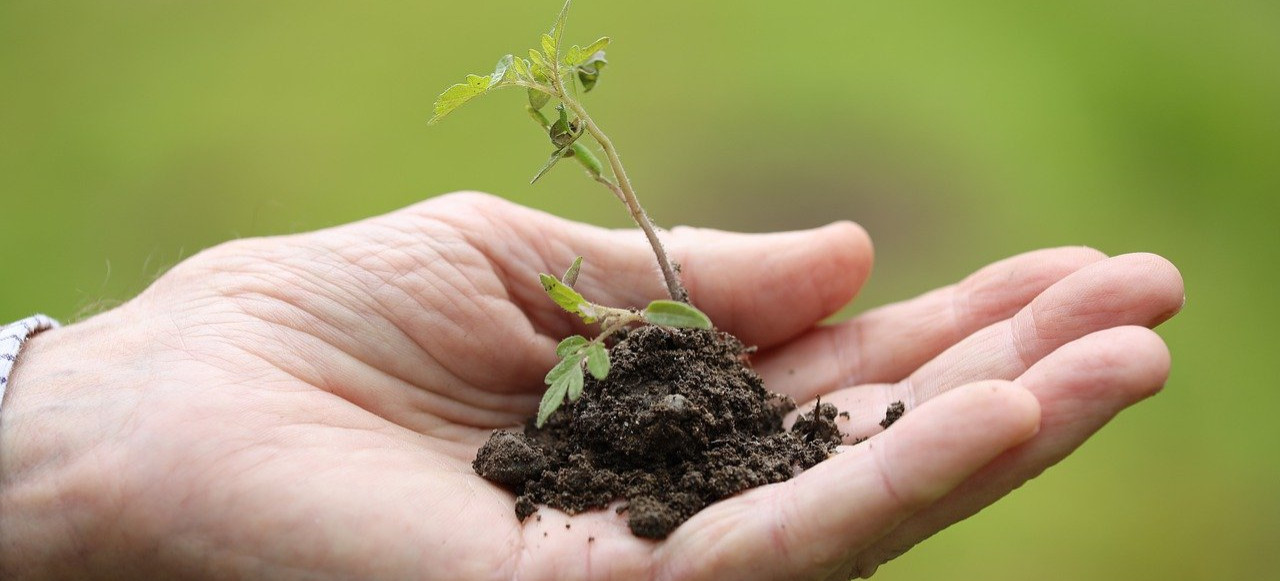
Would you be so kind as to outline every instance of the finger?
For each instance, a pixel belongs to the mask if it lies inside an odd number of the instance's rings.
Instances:
[[[1148,254],[1130,254],[1091,264],[1054,284],[1010,319],[989,325],[961,341],[898,383],[862,385],[838,390],[824,396],[822,400],[850,413],[839,424],[849,440],[866,437],[879,431],[885,408],[891,402],[902,401],[907,410],[953,387],[984,379],[1014,380],[1031,365],[1062,345],[1099,330],[1126,325],[1155,326],[1177,312],[1183,301],[1181,277],[1173,266],[1161,257]]]
[[[957,284],[936,290],[911,300],[871,310],[845,323],[817,328],[780,350],[764,354],[755,361],[755,367],[771,388],[803,401],[844,386],[875,382],[899,381],[912,371],[967,335],[992,323],[1010,317],[1050,286],[1075,271],[1106,258],[1101,252],[1086,247],[1065,247],[1028,252],[984,267]]]
[[[841,221],[810,230],[764,234],[739,234],[707,229],[677,228],[673,233],[673,251],[682,262],[687,286],[696,303],[706,310],[719,327],[736,335],[747,344],[767,348],[791,339],[814,326],[850,302],[869,276],[873,260],[872,243],[863,228],[851,222]]]
[[[1037,363],[1016,381],[1036,395],[1042,410],[1040,431],[1033,439],[1003,454],[937,503],[914,515],[896,528],[865,553],[864,568],[887,561],[937,532],[976,513],[1064,458],[1123,409],[1159,391],[1168,377],[1170,358],[1166,346],[1154,332],[1140,327],[1120,327],[1098,332],[1062,347]]]
[[[1173,316],[1183,304],[1183,284],[1177,269],[1165,259],[1151,254],[1128,254],[1092,264],[1056,283],[1007,321],[992,324],[961,341],[910,375],[896,390],[909,410],[914,403],[926,400],[952,387],[981,379],[1014,379],[1032,365],[1064,344],[1099,330],[1126,325],[1153,327]]]
[[[735,334],[747,344],[766,348],[796,336],[848,303],[868,276],[872,261],[872,247],[865,231],[851,222],[840,222],[807,231],[764,234],[739,234],[706,229],[680,228],[659,234],[672,258],[682,266],[681,277],[694,302],[720,328]],[[585,260],[576,286],[589,300],[615,306],[641,306],[668,295],[653,251],[639,230],[608,230],[568,221],[487,195],[467,194],[442,197],[413,209],[453,223],[508,277],[507,290],[530,311],[545,311],[559,320],[569,320],[545,297],[536,281],[536,272],[561,273],[580,254]]]
[[[902,520],[935,501],[1002,452],[1030,438],[1036,431],[1040,415],[1037,401],[1027,391],[1009,382],[985,382],[960,388],[923,406],[886,432],[858,446],[850,447],[786,483],[760,488],[708,508],[678,529],[658,551],[665,577],[755,579],[802,578],[821,577],[840,570],[855,552],[869,545]]]

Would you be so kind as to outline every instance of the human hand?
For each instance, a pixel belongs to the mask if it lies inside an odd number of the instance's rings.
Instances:
[[[1063,457],[1120,410],[1158,389],[1168,372],[1168,353],[1149,327],[1174,314],[1182,301],[1181,279],[1169,263],[1147,254],[1111,258],[1081,247],[1040,251],[993,264],[962,283],[831,326],[815,326],[851,298],[870,270],[871,247],[862,230],[846,222],[804,233],[746,235],[678,228],[666,238],[694,300],[722,328],[761,348],[754,362],[768,385],[803,402],[818,395],[853,414],[845,430],[872,437],[785,483],[759,488],[710,506],[658,544],[631,536],[623,519],[608,511],[572,516],[543,508],[539,520],[515,521],[512,495],[473,474],[469,462],[492,429],[518,425],[535,410],[558,339],[578,329],[543,293],[534,274],[560,270],[578,253],[588,258],[577,288],[605,304],[642,304],[664,292],[648,247],[638,234],[575,224],[483,195],[450,195],[381,217],[316,233],[229,242],[187,260],[121,308],[31,339],[16,368],[0,419],[0,577],[24,576],[523,579],[622,578],[824,579],[865,573],[925,537],[985,506]],[[906,401],[909,413],[889,430],[874,434],[886,402]]]

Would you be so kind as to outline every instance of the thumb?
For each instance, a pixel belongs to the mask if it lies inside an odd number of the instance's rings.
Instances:
[[[694,303],[708,313],[718,326],[740,337],[744,342],[766,348],[793,338],[835,312],[852,300],[870,273],[873,257],[871,241],[863,228],[851,222],[841,221],[810,230],[761,234],[747,234],[683,227],[675,229],[669,237],[673,254],[682,266],[683,278]]]
[[[762,234],[746,234],[685,227],[657,233],[671,258],[680,265],[682,279],[694,304],[707,313],[718,327],[736,335],[747,344],[767,348],[794,337],[818,323],[851,300],[871,271],[872,249],[867,233],[853,222],[842,221],[811,230]],[[591,301],[612,306],[641,306],[668,295],[655,254],[639,229],[610,230],[567,220],[486,194],[463,193],[442,196],[386,217],[393,220],[429,218],[448,223],[491,262],[503,276],[520,279],[504,281],[525,309],[554,309],[533,281],[536,272],[559,274],[580,254],[585,260],[576,287]]]

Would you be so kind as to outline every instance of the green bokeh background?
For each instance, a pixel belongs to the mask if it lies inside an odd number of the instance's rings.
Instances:
[[[998,505],[932,539],[881,571],[882,579],[1265,579],[1280,571],[1280,429],[1278,425],[1276,269],[1280,261],[1280,4],[1270,0],[1086,0],[1054,3],[989,1],[608,2],[581,0],[570,20],[569,39],[580,44],[610,34],[610,67],[588,104],[619,147],[658,221],[754,231],[807,227],[844,217],[861,222],[877,241],[877,272],[849,314],[946,284],[995,259],[1037,247],[1083,243],[1111,253],[1152,250],[1176,262],[1188,282],[1186,311],[1161,329],[1175,356],[1172,376],[1163,394],[1123,415],[1073,456]],[[499,55],[530,47],[558,9],[557,0],[456,3],[291,1],[139,2],[0,0],[0,321],[39,311],[72,321],[124,301],[181,258],[228,238],[303,231],[382,213],[446,191],[475,188],[582,221],[626,227],[615,201],[574,171],[557,171],[534,187],[526,183],[548,151],[522,110],[523,96],[513,90],[470,105],[436,128],[424,125],[435,93],[467,72],[487,72]]]

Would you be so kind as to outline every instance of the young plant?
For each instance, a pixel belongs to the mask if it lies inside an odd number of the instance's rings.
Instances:
[[[591,117],[579,99],[579,87],[583,94],[595,88],[607,63],[604,50],[610,43],[609,37],[603,37],[584,47],[575,44],[563,50],[562,39],[571,0],[566,1],[550,32],[541,36],[539,46],[528,51],[528,58],[508,54],[500,58],[490,75],[467,75],[465,82],[448,87],[437,99],[430,123],[434,124],[470,100],[500,88],[521,87],[527,90],[529,113],[547,133],[555,149],[546,163],[532,180],[538,179],[564,158],[573,157],[585,168],[588,176],[610,190],[627,208],[634,221],[644,233],[654,253],[672,300],[688,302],[688,295],[679,278],[677,266],[670,260],[657,234],[657,230],[639,201],[631,181],[612,142]],[[598,144],[608,162],[608,175],[595,153],[578,141],[585,133]],[[554,100],[558,101],[556,121],[549,120],[542,110]]]
[[[531,181],[536,182],[562,159],[572,157],[580,163],[589,177],[606,187],[626,206],[632,218],[645,234],[663,274],[670,300],[655,300],[642,310],[610,307],[590,302],[573,288],[583,258],[578,257],[562,278],[540,273],[541,282],[549,297],[568,312],[578,315],[588,324],[598,323],[601,331],[592,339],[577,334],[561,341],[556,350],[561,360],[546,376],[547,390],[542,399],[536,421],[539,428],[566,399],[574,401],[581,395],[585,380],[584,368],[597,379],[604,379],[609,372],[610,362],[605,339],[631,324],[651,324],[670,327],[709,329],[712,324],[705,314],[688,304],[688,295],[679,278],[677,266],[668,258],[654,225],[641,205],[616,149],[579,100],[579,90],[584,94],[595,88],[607,63],[604,50],[611,41],[605,36],[584,47],[575,44],[561,51],[563,34],[571,0],[566,1],[550,32],[542,35],[538,47],[528,50],[528,57],[503,55],[490,75],[468,75],[463,83],[451,86],[436,99],[432,125],[473,98],[504,87],[525,87],[528,113],[547,134],[555,150]],[[597,143],[608,162],[608,173],[594,152],[579,140],[586,134]],[[553,100],[557,101],[554,122],[542,112]]]
[[[536,421],[536,426],[541,427],[553,412],[561,406],[566,398],[573,402],[581,395],[585,380],[583,365],[598,380],[604,380],[611,367],[605,339],[631,324],[649,324],[677,328],[710,329],[712,323],[705,314],[686,303],[669,300],[654,300],[643,310],[616,308],[590,302],[573,288],[582,263],[580,255],[560,279],[545,273],[539,275],[543,287],[550,298],[568,312],[579,315],[586,324],[598,323],[601,330],[594,338],[588,339],[581,335],[573,335],[562,340],[557,347],[557,354],[562,360],[544,377],[548,388],[541,401]]]

